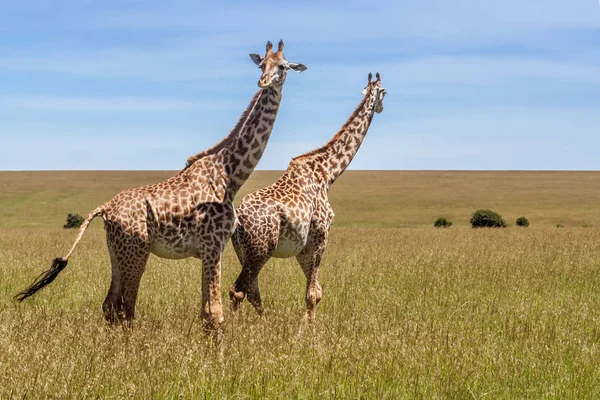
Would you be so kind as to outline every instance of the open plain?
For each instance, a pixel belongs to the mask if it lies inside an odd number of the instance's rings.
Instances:
[[[303,325],[305,279],[294,259],[271,259],[259,277],[266,314],[259,318],[247,302],[236,321],[227,313],[221,350],[204,336],[200,321],[200,263],[194,259],[175,261],[151,257],[142,281],[133,331],[107,327],[100,308],[110,282],[110,265],[100,218],[93,222],[61,276],[37,295],[19,305],[11,296],[25,287],[57,257],[66,254],[77,232],[63,229],[67,213],[86,214],[124,189],[162,180],[174,172],[89,172],[0,172],[0,398],[429,398],[600,398],[600,172],[429,172],[347,171],[332,188],[329,196],[337,217],[319,273],[324,295],[317,309],[314,330]],[[479,207],[498,211],[511,226],[504,229],[470,229],[469,216]],[[241,268],[230,244],[223,259],[223,294],[228,305],[228,290]],[[237,203],[244,194],[273,182],[281,172],[257,171],[239,194]],[[443,215],[455,224],[449,228],[433,228],[433,221]],[[525,215],[532,225],[528,228],[515,227],[515,219]]]

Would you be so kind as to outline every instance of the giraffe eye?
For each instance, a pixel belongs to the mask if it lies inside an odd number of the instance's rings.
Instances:
[[[285,68],[285,67],[282,63],[282,65],[279,65],[279,68],[282,72]]]

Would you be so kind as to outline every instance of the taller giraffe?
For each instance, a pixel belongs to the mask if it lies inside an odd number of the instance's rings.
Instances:
[[[334,213],[328,199],[328,189],[348,166],[357,152],[369,128],[375,112],[380,113],[383,109],[383,101],[386,91],[381,84],[380,74],[376,74],[376,81],[372,82],[370,73],[367,87],[363,90],[364,98],[350,117],[333,138],[324,146],[293,159],[284,174],[272,185],[247,195],[237,209],[238,225],[231,240],[243,269],[231,289],[232,310],[236,311],[246,295],[259,314],[263,312],[257,277],[261,269],[270,257],[286,258],[295,256],[307,278],[306,297],[307,314],[311,321],[314,317],[314,308],[323,295],[317,277],[320,260],[327,245],[329,230],[334,218]]]
[[[273,52],[271,42],[267,43],[265,57],[251,53],[250,58],[263,70],[258,84],[260,88],[229,135],[213,147],[189,158],[186,167],[176,175],[163,182],[124,191],[90,213],[82,225],[74,244],[65,257],[55,259],[50,269],[40,275],[29,288],[17,294],[17,300],[22,301],[53,281],[66,266],[68,260],[91,220],[98,216],[103,218],[112,267],[111,285],[102,307],[106,319],[113,323],[124,319],[128,324],[133,321],[139,285],[150,253],[163,258],[176,259],[195,257],[202,261],[202,318],[210,328],[218,327],[223,320],[221,293],[221,259],[223,250],[235,227],[236,218],[233,200],[237,192],[250,175],[260,159],[269,139],[277,114],[288,69],[300,72],[306,69],[305,65],[288,62],[283,55],[284,44],[281,40],[277,52]]]

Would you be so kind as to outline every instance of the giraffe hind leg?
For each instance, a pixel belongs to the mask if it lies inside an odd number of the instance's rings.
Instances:
[[[124,315],[123,304],[123,296],[121,295],[120,282],[120,273],[115,273],[115,267],[113,267],[112,279],[110,287],[102,306],[103,313],[106,321],[113,325],[122,320]]]
[[[135,315],[135,308],[140,282],[145,269],[150,252],[150,246],[148,241],[136,236],[129,236],[122,233],[114,240],[107,239],[111,261],[112,269],[112,278],[110,287],[107,295],[102,307],[105,318],[109,323],[113,324],[124,321],[126,325],[131,326]]]
[[[252,281],[248,287],[247,293],[247,297],[248,301],[252,304],[258,314],[262,315],[264,310],[262,304],[262,302],[260,294],[258,276]]]
[[[247,221],[245,225],[238,226],[232,238],[232,243],[242,268],[241,272],[230,290],[231,308],[234,313],[238,310],[242,302],[246,296],[260,316],[263,312],[263,307],[259,289],[258,276],[262,268],[271,257],[277,245],[279,236],[279,216],[275,213],[271,212],[270,214],[261,216],[258,220],[260,222],[253,222]]]
[[[252,245],[251,237],[243,231],[243,227],[239,227],[232,237],[232,243],[239,261],[242,266],[242,270],[230,290],[231,309],[234,314],[238,311],[244,298],[248,297],[248,301],[252,304],[259,315],[263,312],[262,304],[258,284],[258,274],[260,270],[269,258],[269,255],[262,255],[256,254],[260,251]]]
[[[269,258],[268,256],[257,258],[252,257],[252,262],[244,262],[242,270],[239,275],[234,284],[230,290],[231,307],[233,312],[237,312],[244,298],[248,297],[248,301],[252,304],[259,315],[263,314],[263,310],[258,283],[258,276],[260,271]]]

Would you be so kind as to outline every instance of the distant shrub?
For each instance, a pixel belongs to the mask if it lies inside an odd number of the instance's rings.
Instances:
[[[470,222],[473,228],[482,227],[506,227],[506,223],[501,216],[497,213],[490,210],[484,209],[476,210],[471,217]]]
[[[84,222],[84,218],[81,215],[77,214],[68,214],[67,217],[67,221],[65,225],[63,227],[67,229],[68,228],[79,228],[82,224]]]
[[[452,222],[448,221],[445,217],[440,217],[436,219],[434,223],[434,227],[448,227],[452,226]]]
[[[561,224],[557,224],[556,227],[558,228],[562,228],[565,226]]]
[[[522,227],[527,227],[529,226],[529,222],[527,218],[523,216],[524,217],[519,217],[516,221],[516,225]]]

